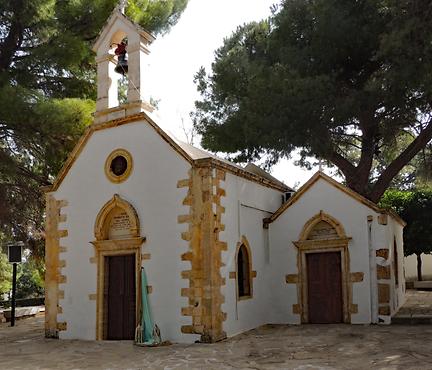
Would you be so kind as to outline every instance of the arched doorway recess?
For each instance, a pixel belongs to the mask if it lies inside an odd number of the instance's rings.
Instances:
[[[146,238],[140,236],[140,225],[137,213],[132,205],[123,199],[119,195],[115,194],[112,199],[105,204],[97,215],[94,228],[95,240],[91,242],[95,249],[95,260],[97,264],[96,322],[96,339],[132,339],[139,313],[139,304],[141,253],[141,246]]]
[[[348,323],[352,320],[350,316],[352,295],[352,285],[350,279],[349,252],[348,245],[351,238],[347,236],[341,222],[321,211],[305,223],[298,241],[293,242],[298,249],[298,257],[299,277],[298,292],[301,311],[301,323],[332,323],[343,322]]]

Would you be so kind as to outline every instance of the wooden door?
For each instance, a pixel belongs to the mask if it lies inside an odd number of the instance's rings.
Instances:
[[[339,323],[343,322],[342,278],[341,269],[341,252],[326,252],[324,253],[312,253],[306,254],[307,267],[308,307],[308,313],[309,323]]]
[[[136,322],[136,300],[135,255],[124,255],[120,256],[110,256],[105,258],[106,277],[107,275],[105,291],[106,293],[105,300],[105,315],[106,339],[117,340],[127,340],[134,339]]]

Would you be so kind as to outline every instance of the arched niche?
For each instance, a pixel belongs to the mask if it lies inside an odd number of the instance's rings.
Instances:
[[[128,34],[122,29],[119,29],[115,31],[111,37],[109,45],[110,50],[111,49],[113,44],[120,44],[120,43],[124,38],[128,38]]]
[[[129,239],[139,237],[140,232],[140,228],[138,216],[135,210],[131,204],[120,197],[119,195],[115,194],[111,200],[105,204],[98,214],[96,218],[94,229],[95,237],[97,241],[106,240]]]
[[[314,240],[339,239],[343,239],[347,238],[344,228],[340,222],[333,217],[326,213],[321,210],[318,214],[309,219],[304,225],[299,237],[299,241]]]

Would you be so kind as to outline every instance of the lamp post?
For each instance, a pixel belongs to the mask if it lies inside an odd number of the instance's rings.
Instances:
[[[11,264],[12,262],[13,268],[12,293],[11,317],[11,327],[15,326],[15,317],[16,295],[16,287],[17,267],[17,263],[22,263],[22,249],[25,243],[21,242],[17,242],[8,244],[8,259]]]

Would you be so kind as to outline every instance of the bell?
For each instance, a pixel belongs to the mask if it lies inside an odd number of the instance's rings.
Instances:
[[[122,54],[118,56],[118,59],[117,64],[114,70],[118,73],[124,75],[128,73],[128,62],[126,58],[126,54]]]

